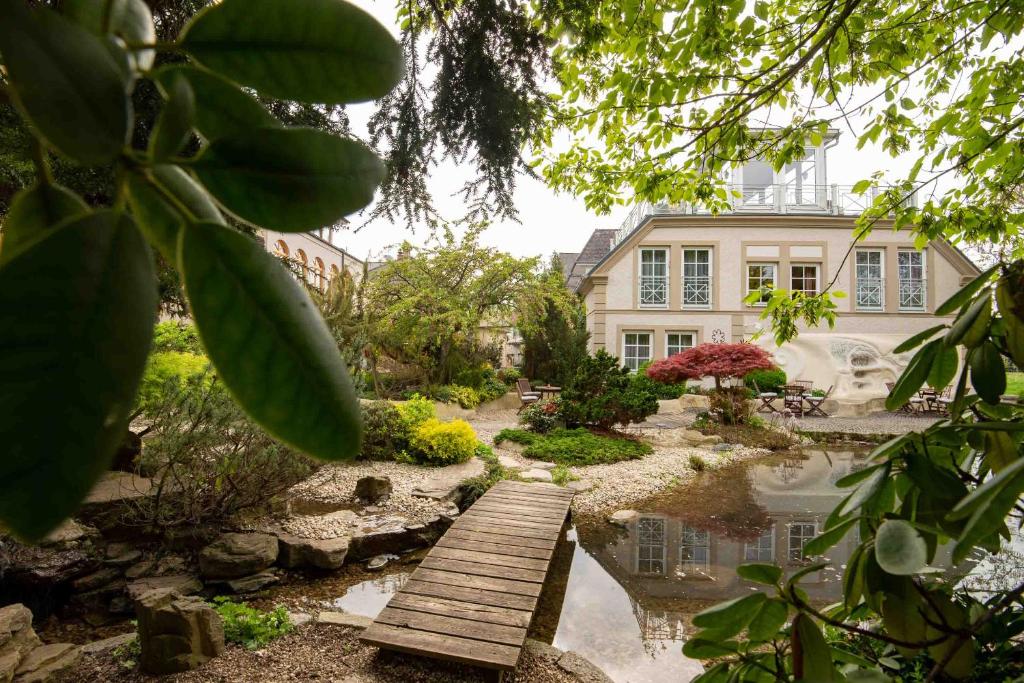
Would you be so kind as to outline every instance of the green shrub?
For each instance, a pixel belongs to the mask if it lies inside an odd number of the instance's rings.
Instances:
[[[561,395],[561,414],[567,425],[596,425],[607,429],[616,424],[640,423],[647,417],[657,412],[658,407],[656,394],[635,383],[629,370],[620,366],[618,359],[601,349],[595,355],[586,357],[577,369],[572,381]]]
[[[688,392],[686,382],[672,383],[666,383],[658,382],[650,378],[646,374],[646,367],[651,363],[645,363],[640,368],[637,373],[633,374],[631,380],[631,388],[635,391],[644,391],[652,393],[660,400],[669,400],[676,399]]]
[[[364,402],[361,407],[364,430],[361,458],[372,460],[394,460],[396,456],[407,448],[411,431],[402,414],[390,401],[380,401]]]
[[[493,376],[494,372],[488,365],[479,365],[478,366],[465,368],[456,373],[452,379],[452,384],[468,388],[478,389],[483,383],[488,373]]]
[[[584,428],[557,429],[547,434],[538,434],[524,430],[504,429],[495,438],[495,444],[507,440],[527,445],[522,454],[527,457],[572,466],[602,464],[640,458],[651,453],[652,449],[648,444],[628,438],[596,434]]]
[[[525,408],[521,413],[519,419],[520,423],[526,425],[535,432],[546,433],[557,427],[561,419],[560,412],[560,401],[557,397],[549,400],[537,402]]]
[[[461,493],[460,506],[464,509],[473,503],[495,484],[502,480],[515,478],[514,472],[503,467],[498,458],[490,447],[481,443],[476,446],[475,455],[485,463],[485,473],[464,481],[461,486]]]
[[[420,424],[414,431],[410,440],[410,454],[419,464],[445,465],[464,462],[473,457],[478,443],[475,432],[467,422],[458,419],[446,422],[431,418]]]
[[[491,375],[486,377],[481,385],[477,390],[481,403],[486,403],[498,399],[505,395],[508,391],[507,385],[496,377],[492,371]]]
[[[697,472],[705,472],[708,468],[708,464],[704,457],[698,454],[691,454],[688,458],[690,468]]]
[[[147,363],[136,400],[138,406],[145,414],[152,415],[170,394],[183,388],[190,379],[199,377],[209,370],[209,361],[205,356],[189,352],[179,351],[159,351],[151,354]]]
[[[497,378],[508,386],[511,386],[515,384],[519,378],[523,377],[521,370],[518,368],[513,367],[509,368],[503,368],[498,370],[496,374]]]
[[[556,465],[551,471],[552,479],[552,483],[564,487],[570,482],[579,480],[579,478],[572,474],[566,465]]]
[[[154,335],[152,348],[154,352],[161,352],[172,351],[196,354],[203,354],[202,346],[194,325],[189,323],[174,321],[165,321],[157,324],[154,329]]]
[[[407,401],[397,404],[396,407],[409,430],[414,429],[424,422],[436,416],[434,403],[429,399],[419,394],[413,394]]]
[[[450,385],[446,385],[434,391],[434,398],[445,403],[454,403],[465,409],[472,409],[478,406],[480,402],[480,396],[476,390],[468,386]]]
[[[295,629],[284,606],[279,606],[271,611],[265,611],[254,608],[245,603],[236,603],[225,597],[214,597],[214,607],[223,620],[225,641],[239,644],[250,650],[256,650],[265,646],[271,641],[290,632]]]
[[[787,377],[785,372],[779,368],[775,368],[771,370],[754,370],[743,377],[744,384],[749,388],[763,392],[778,393],[781,395],[781,389],[787,382]]]

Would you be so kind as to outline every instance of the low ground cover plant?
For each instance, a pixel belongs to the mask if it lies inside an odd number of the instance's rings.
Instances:
[[[603,464],[641,458],[651,453],[652,449],[648,444],[626,437],[595,433],[583,428],[556,429],[547,434],[542,434],[520,429],[503,429],[495,438],[495,444],[508,441],[525,445],[523,456],[569,466]]]
[[[475,450],[475,455],[484,462],[486,471],[482,474],[463,482],[461,489],[462,493],[460,500],[461,509],[465,510],[484,494],[487,490],[502,480],[517,478],[517,473],[502,466],[492,448],[484,444],[478,444]]]
[[[225,637],[226,642],[239,644],[250,650],[259,650],[272,641],[293,631],[294,627],[284,606],[277,606],[274,610],[265,611],[254,608],[245,603],[234,602],[229,598],[220,596],[213,599],[215,609],[223,620]]]

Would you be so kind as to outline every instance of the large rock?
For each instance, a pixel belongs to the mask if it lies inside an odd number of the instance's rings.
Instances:
[[[224,580],[223,585],[227,587],[231,592],[238,594],[256,592],[276,583],[280,582],[280,577],[276,574],[270,571],[267,571],[249,576],[236,579]]]
[[[573,675],[578,682],[582,683],[613,683],[613,680],[594,664],[580,655],[572,651],[568,651],[558,659],[557,665],[563,670]]]
[[[552,475],[550,471],[543,469],[533,468],[519,473],[519,479],[526,481],[552,482]]]
[[[39,543],[43,546],[62,546],[66,547],[89,541],[98,539],[100,535],[98,530],[91,526],[80,523],[73,519],[67,519],[51,532]]]
[[[4,671],[12,674],[19,664],[30,652],[41,645],[41,641],[32,627],[33,613],[21,603],[0,607],[0,681],[10,681],[11,677],[5,677]]]
[[[639,513],[634,510],[619,510],[608,517],[608,522],[617,526],[625,527],[630,523],[634,521],[639,517]]]
[[[239,578],[261,572],[274,564],[278,555],[278,540],[273,535],[256,533],[228,533],[223,535],[200,552],[199,559],[200,573],[204,578],[221,579]]]
[[[335,570],[343,567],[349,548],[349,537],[346,536],[332,539],[313,539],[296,536],[282,531],[277,534],[279,545],[278,563],[282,566],[288,568],[309,568],[329,570]]]
[[[710,401],[708,396],[696,394],[685,394],[679,397],[678,402],[681,410],[685,411],[698,410],[696,411],[708,410],[710,407]]]
[[[654,446],[669,447],[696,447],[710,445],[721,442],[721,437],[717,435],[705,435],[698,431],[684,428],[674,428],[670,429],[655,429],[644,433],[642,440]]]
[[[143,594],[136,604],[141,651],[140,666],[144,672],[156,674],[175,673],[193,669],[222,653],[225,647],[223,623],[220,617],[211,606],[198,597],[181,597],[172,589],[156,589]]]
[[[390,478],[386,477],[367,476],[359,479],[356,484],[354,492],[354,497],[370,504],[375,504],[385,499],[391,495],[393,488]]]
[[[127,585],[127,592],[130,599],[134,601],[138,600],[145,594],[155,590],[170,590],[180,596],[184,596],[197,593],[203,589],[203,583],[193,575],[183,574],[169,576],[144,578],[132,582]]]
[[[57,643],[39,646],[22,659],[16,671],[14,683],[43,683],[52,680],[60,674],[72,668],[82,652],[78,646],[67,643]]]
[[[72,590],[76,592],[82,592],[93,591],[116,581],[121,578],[121,573],[118,569],[111,567],[104,567],[96,571],[73,580],[71,583]]]

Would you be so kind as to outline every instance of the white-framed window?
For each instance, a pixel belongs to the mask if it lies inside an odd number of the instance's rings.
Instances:
[[[819,203],[819,183],[816,153],[814,149],[807,149],[803,158],[794,161],[785,165],[781,172],[781,179],[785,189],[785,203],[791,205],[814,205]],[[820,189],[823,192],[825,186],[821,185]]]
[[[819,266],[816,264],[792,264],[790,267],[791,271],[790,276],[791,280],[790,289],[794,291],[800,291],[809,295],[813,295],[819,293]]]
[[[796,521],[788,524],[788,559],[792,562],[799,562],[803,560],[803,546],[817,535],[817,524],[813,521]]]
[[[855,264],[856,291],[855,300],[856,308],[862,310],[872,310],[879,311],[884,309],[884,252],[880,250],[870,250],[865,249],[856,251]]]
[[[910,249],[900,249],[897,254],[897,259],[899,286],[899,309],[904,310],[922,311],[926,306],[926,285],[925,256],[924,252]]]
[[[637,524],[637,572],[644,573],[661,574],[665,573],[666,545],[665,520],[657,518],[647,518],[641,517]]]
[[[652,360],[652,332],[628,332],[623,334],[623,362],[624,366],[635,372],[645,363]]]
[[[666,335],[666,356],[669,357],[692,347],[696,345],[696,332],[668,332]]]
[[[639,295],[639,305],[646,307],[665,307],[668,303],[668,288],[669,284],[668,265],[668,250],[663,248],[641,248],[640,252]]]
[[[774,556],[775,530],[773,524],[770,529],[753,541],[744,543],[744,561],[751,562],[774,562]]]
[[[712,304],[712,261],[711,248],[683,248],[682,278],[682,307],[687,308],[710,308]]]
[[[710,537],[709,532],[684,525],[681,530],[680,547],[680,568],[684,570],[708,570],[710,566]]]
[[[774,190],[775,176],[773,167],[764,160],[754,159],[744,164],[741,170],[741,200],[743,205],[758,206],[771,206],[775,204]]]
[[[764,287],[776,287],[776,282],[777,264],[773,263],[747,263],[747,294],[761,290]],[[765,293],[760,298],[756,305],[765,305],[770,298],[770,294]]]

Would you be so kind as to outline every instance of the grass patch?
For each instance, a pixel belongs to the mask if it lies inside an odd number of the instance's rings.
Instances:
[[[641,458],[651,453],[652,449],[648,444],[626,437],[597,434],[583,428],[575,429],[558,429],[546,434],[539,434],[520,429],[504,429],[495,438],[495,444],[508,441],[525,445],[523,456],[569,466],[603,464]]]
[[[551,470],[552,480],[553,483],[564,488],[570,481],[578,481],[579,477],[575,476],[570,472],[569,468],[564,465],[557,465]]]
[[[516,473],[501,465],[498,458],[490,447],[484,444],[477,444],[475,455],[485,462],[485,472],[462,483],[462,495],[460,501],[460,508],[464,510],[477,500],[490,488],[500,481],[507,479],[517,479]]]
[[[1019,396],[1024,394],[1024,372],[1009,372],[1006,374],[1007,382],[1007,386],[1005,394]]]
[[[245,603],[238,603],[221,596],[213,599],[215,609],[222,618],[224,623],[225,641],[240,644],[250,650],[260,649],[273,640],[291,632],[294,628],[284,606],[279,606],[271,611],[265,611],[254,608]]]

